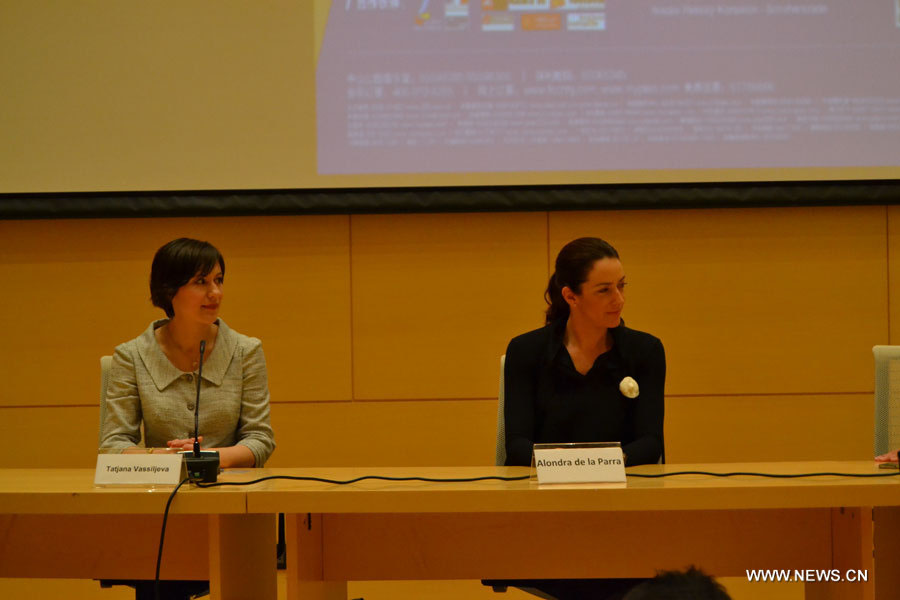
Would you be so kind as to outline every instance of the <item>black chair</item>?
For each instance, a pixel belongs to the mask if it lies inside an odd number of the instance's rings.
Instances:
[[[190,580],[180,581],[167,580],[160,582],[160,598],[167,600],[190,600],[209,595],[209,581],[194,581]],[[135,600],[156,600],[155,581],[149,580],[99,580],[100,588],[108,588],[121,585],[130,587],[135,590]]]

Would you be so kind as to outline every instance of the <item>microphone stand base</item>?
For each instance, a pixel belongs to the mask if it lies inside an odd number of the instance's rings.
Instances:
[[[199,457],[189,453],[184,453],[184,464],[186,469],[187,475],[191,482],[213,483],[217,481],[220,461],[219,453],[215,451],[202,451]]]

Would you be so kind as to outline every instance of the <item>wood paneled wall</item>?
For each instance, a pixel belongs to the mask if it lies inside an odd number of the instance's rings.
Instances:
[[[226,296],[221,316],[236,330],[263,339],[269,369],[277,447],[269,466],[490,464],[493,459],[499,357],[512,336],[542,325],[543,293],[555,254],[565,242],[580,235],[604,236],[620,250],[629,280],[625,318],[629,326],[654,333],[664,341],[668,362],[666,437],[669,462],[750,460],[863,459],[872,454],[873,345],[898,340],[900,260],[900,223],[897,206],[748,209],[201,218],[0,222],[0,380],[0,467],[94,466],[100,357],[139,333],[162,312],[149,305],[147,284],[152,253],[167,240],[183,235],[211,240],[226,255]]]

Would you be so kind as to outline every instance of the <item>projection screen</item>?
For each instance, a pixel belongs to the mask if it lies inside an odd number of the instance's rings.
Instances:
[[[335,196],[334,204],[352,208],[356,192],[370,191],[369,206],[397,190],[491,190],[518,187],[625,189],[629,186],[829,185],[834,183],[895,188],[900,177],[900,0],[302,0],[161,0],[155,2],[12,0],[0,4],[0,132],[0,204],[78,195],[107,197],[227,191],[248,201],[245,193]],[[210,199],[187,202],[201,213]],[[385,203],[405,201],[401,192]]]
[[[825,177],[854,168],[872,177],[897,165],[900,146],[900,4],[899,0],[831,1],[573,0],[339,0],[331,3],[317,65],[318,173],[324,175],[407,173],[592,172],[596,183],[631,172],[651,171],[666,181],[715,178],[714,171],[737,170],[744,180],[770,179],[776,170],[782,177],[805,178],[811,171]],[[548,175],[556,183],[565,183],[563,174]]]

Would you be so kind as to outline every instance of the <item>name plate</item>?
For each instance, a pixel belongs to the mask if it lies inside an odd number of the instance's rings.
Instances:
[[[624,457],[619,443],[573,443],[569,444],[535,444],[533,454],[538,483],[624,483],[626,479],[624,467]]]
[[[182,472],[183,460],[181,455],[173,454],[99,454],[97,460],[94,485],[176,485],[182,480]]]

